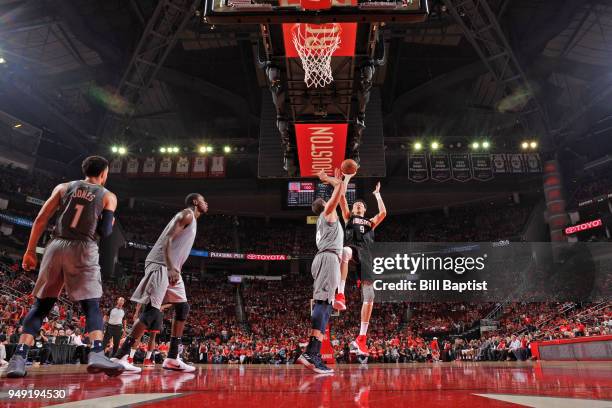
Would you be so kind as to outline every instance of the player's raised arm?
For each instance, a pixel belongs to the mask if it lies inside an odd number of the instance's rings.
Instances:
[[[194,221],[193,213],[187,210],[183,210],[178,217],[175,218],[172,222],[169,233],[164,244],[164,254],[166,265],[168,272],[168,277],[171,284],[178,282],[180,276],[180,272],[172,263],[170,256],[170,249],[172,241],[180,231],[184,229]]]
[[[378,214],[371,219],[372,225],[372,229],[374,229],[383,221],[386,216],[386,208],[381,196],[380,191],[380,182],[378,182],[375,189],[373,193],[377,201],[378,209],[379,210]]]
[[[35,269],[37,264],[36,249],[38,242],[43,233],[46,229],[49,221],[60,205],[61,199],[66,190],[66,184],[63,183],[56,186],[52,192],[51,196],[47,200],[42,207],[33,223],[26,252],[23,257],[22,266],[24,270],[29,271]]]
[[[345,223],[346,224],[350,218],[351,214],[348,203],[346,197],[346,192],[348,189],[348,184],[350,180],[353,176],[355,174],[345,174],[343,175],[344,177],[343,181],[345,184],[345,193],[341,195],[340,200],[340,207],[343,219]]]
[[[329,201],[326,204],[324,211],[324,215],[327,216],[335,212],[338,205],[340,201],[341,196],[345,195],[346,187],[346,182],[341,181],[341,174],[338,168],[335,171],[335,177],[328,177],[328,182],[334,186],[334,189],[331,196]]]

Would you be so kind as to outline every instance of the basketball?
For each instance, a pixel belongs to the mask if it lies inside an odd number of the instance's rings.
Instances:
[[[350,159],[347,159],[342,162],[341,166],[341,170],[343,174],[352,175],[356,173],[359,166],[358,165],[354,160]]]

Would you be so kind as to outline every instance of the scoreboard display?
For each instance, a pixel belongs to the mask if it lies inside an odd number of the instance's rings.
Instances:
[[[294,208],[306,208],[310,207],[315,198],[320,197],[326,200],[329,200],[333,191],[333,186],[316,181],[288,181],[287,200],[287,207]],[[352,205],[356,198],[356,185],[349,182],[346,195],[349,205]]]
[[[318,183],[311,181],[292,181],[288,183],[287,206],[290,207],[310,207],[315,198],[316,188]]]

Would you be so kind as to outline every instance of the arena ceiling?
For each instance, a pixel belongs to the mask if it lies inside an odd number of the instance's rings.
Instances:
[[[148,21],[154,16],[159,2],[151,0],[0,0],[0,53],[5,62],[0,65],[0,109],[45,130],[41,146],[48,146],[48,156],[62,160],[107,147],[112,143],[125,140],[138,148],[148,144],[211,142],[243,146],[242,159],[256,161],[261,92],[268,92],[263,73],[257,66],[256,59],[259,32],[257,27],[212,26],[202,23],[198,5],[176,38],[176,43],[146,88],[142,89],[137,102],[132,107],[116,95],[143,36]],[[514,102],[512,96],[501,94],[489,67],[456,18],[465,16],[460,8],[456,16],[449,7],[455,0],[430,0],[432,13],[424,24],[393,26],[384,32],[389,61],[376,73],[376,85],[382,89],[386,144],[390,146],[408,146],[410,139],[427,133],[449,138],[486,135],[510,144],[530,131],[520,128],[520,111],[503,107]],[[540,123],[530,130],[547,141],[548,149],[564,147],[589,156],[585,138],[606,136],[612,120],[612,74],[608,71],[612,57],[612,4],[601,0],[493,0],[488,2],[541,110]],[[391,156],[402,149],[387,149]],[[122,117],[130,110],[129,121]],[[395,166],[392,157],[388,166]]]

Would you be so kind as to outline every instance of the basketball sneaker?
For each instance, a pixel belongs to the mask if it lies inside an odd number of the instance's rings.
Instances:
[[[124,373],[136,374],[141,372],[142,370],[141,368],[134,365],[130,362],[128,357],[125,357],[121,359],[113,358],[111,358],[111,361],[115,362],[123,366],[124,370]]]
[[[342,293],[337,293],[334,300],[333,307],[335,310],[342,311],[346,310],[345,295]]]
[[[366,336],[364,335],[359,335],[356,340],[351,343],[351,345],[355,350],[356,354],[364,356],[368,356],[369,354],[366,342]]]
[[[88,364],[87,369],[88,373],[93,374],[97,373],[102,372],[109,376],[116,376],[122,373],[125,369],[122,364],[111,360],[105,356],[103,351],[96,352],[90,351],[88,358]]]
[[[13,355],[9,361],[6,376],[9,378],[20,378],[25,377],[27,373],[26,370],[26,360],[22,356],[17,354],[13,354]]]
[[[193,372],[196,368],[183,362],[180,358],[175,359],[167,358],[163,361],[162,368],[164,369],[185,372]]]
[[[155,362],[153,360],[149,359],[145,359],[144,362],[143,367],[146,369],[154,368],[155,366]]]
[[[330,368],[325,364],[320,355],[317,355],[315,361],[315,365],[313,369],[316,373],[321,374],[333,374],[334,370]]]
[[[300,355],[300,356],[297,360],[297,362],[303,365],[307,368],[312,369],[315,365],[315,356],[311,356],[311,355],[305,352]]]
[[[311,355],[307,353],[302,353],[302,354],[297,361],[301,364],[310,369],[316,373],[321,374],[332,374],[334,371],[328,367],[324,363],[319,355]]]

